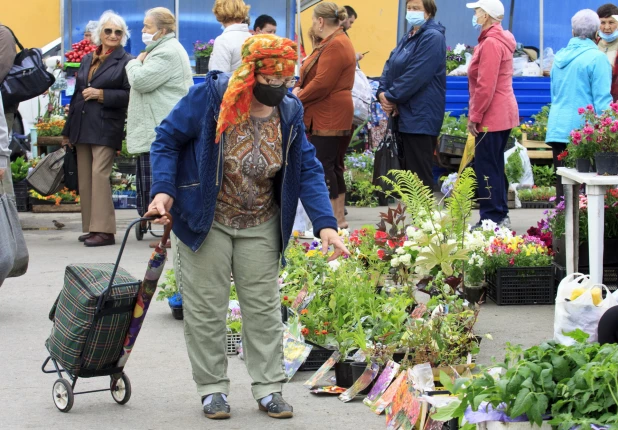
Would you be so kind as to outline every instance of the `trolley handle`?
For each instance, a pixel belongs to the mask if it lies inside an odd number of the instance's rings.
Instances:
[[[165,227],[164,232],[161,238],[160,245],[163,248],[170,237],[171,231],[172,231],[173,219],[172,215],[166,212],[164,215],[160,215],[146,216],[133,221],[128,227],[125,233],[117,259],[111,275],[109,285],[106,291],[101,296],[101,298],[105,297],[101,304],[104,303],[107,297],[111,292],[116,274],[130,233],[134,225],[143,221],[152,221],[163,217],[168,218],[170,222]]]

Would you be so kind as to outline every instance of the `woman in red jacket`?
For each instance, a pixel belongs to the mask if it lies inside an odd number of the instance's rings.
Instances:
[[[465,5],[475,10],[473,25],[480,30],[479,44],[476,48],[468,71],[470,98],[468,131],[476,137],[475,170],[479,186],[478,194],[480,206],[480,219],[492,221],[506,227],[511,226],[508,215],[507,196],[508,182],[505,175],[504,152],[511,129],[519,124],[518,106],[512,89],[513,56],[516,46],[515,38],[510,32],[503,29],[501,23],[504,16],[504,5],[498,0],[481,0]]]

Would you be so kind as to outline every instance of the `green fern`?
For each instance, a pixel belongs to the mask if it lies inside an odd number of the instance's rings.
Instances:
[[[411,225],[420,225],[427,216],[431,214],[435,207],[435,202],[432,189],[422,183],[418,175],[412,172],[403,170],[392,170],[388,173],[393,179],[386,176],[381,177],[385,184],[390,186],[393,189],[389,193],[397,196],[404,204],[413,221]]]
[[[472,168],[465,168],[459,177],[453,189],[451,194],[446,200],[446,210],[450,215],[453,226],[452,230],[457,236],[460,240],[467,229],[467,223],[471,216],[472,207],[475,197],[475,191],[477,187],[477,182],[475,173]]]

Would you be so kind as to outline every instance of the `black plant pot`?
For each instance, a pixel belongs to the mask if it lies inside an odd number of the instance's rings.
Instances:
[[[21,180],[23,181],[13,183],[16,205],[18,212],[28,212],[30,209],[30,200],[28,190],[28,182],[25,180]]]
[[[600,152],[595,154],[595,159],[597,170],[598,175],[618,175],[618,152]]]
[[[203,74],[207,74],[209,71],[208,66],[210,57],[196,57],[196,74],[200,75]]]
[[[356,382],[361,376],[367,368],[367,362],[354,362],[349,365],[351,366],[353,382]],[[368,395],[371,390],[375,384],[378,376],[377,374],[376,377],[367,388],[358,394],[364,395]]]
[[[182,307],[170,307],[174,319],[179,320],[183,320],[184,316]]]
[[[352,360],[346,360],[343,362],[337,362],[335,365],[335,369],[336,385],[343,388],[350,388],[355,381],[353,377],[351,364],[355,361]]]
[[[578,172],[585,173],[593,172],[595,171],[594,167],[594,163],[592,163],[590,159],[586,158],[580,158],[576,159],[576,169]]]
[[[483,297],[486,288],[480,287],[473,288],[469,287],[464,287],[464,293],[465,299],[469,302],[473,304],[479,303]]]

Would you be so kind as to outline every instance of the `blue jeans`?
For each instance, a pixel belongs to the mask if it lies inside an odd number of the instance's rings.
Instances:
[[[478,194],[480,209],[480,219],[484,221],[488,219],[498,223],[508,216],[508,205],[507,201],[508,183],[505,172],[504,153],[507,142],[510,134],[510,130],[503,131],[480,133],[476,139],[476,143],[474,167],[478,183]]]

